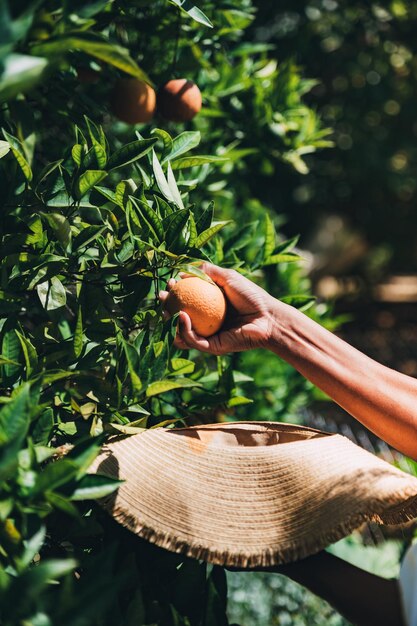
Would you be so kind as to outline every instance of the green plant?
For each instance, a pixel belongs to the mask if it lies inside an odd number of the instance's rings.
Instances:
[[[3,4],[4,42],[0,83],[2,139],[0,143],[0,279],[1,408],[0,413],[0,623],[70,626],[148,624],[205,626],[227,624],[225,572],[156,549],[116,525],[93,501],[117,488],[119,482],[88,474],[88,468],[109,433],[138,434],[145,428],[219,419],[250,403],[256,392],[250,376],[239,371],[236,359],[178,352],[173,346],[177,318],[164,323],[157,294],[167,279],[182,269],[199,275],[198,265],[202,258],[234,268],[262,282],[268,289],[300,306],[311,305],[310,314],[322,315],[313,303],[307,282],[301,284],[295,240],[286,241],[275,231],[279,224],[247,190],[248,169],[279,161],[284,168],[301,162],[305,119],[313,120],[314,150],[320,143],[317,117],[300,102],[305,85],[293,65],[269,70],[265,47],[256,52],[241,41],[252,18],[252,4],[207,3],[207,13],[220,24],[208,35],[211,20],[187,2],[182,32],[178,27],[180,2],[102,2],[87,3]],[[111,119],[108,109],[109,93],[123,72],[141,80],[164,83],[176,52],[181,71],[200,84],[209,103],[190,126],[141,127],[139,131]],[[270,150],[271,125],[283,116],[294,121],[282,131],[275,150]],[[79,84],[77,66],[92,68],[100,77],[96,84]],[[274,111],[280,100],[268,105],[265,95],[272,93],[280,80],[283,111]],[[289,368],[277,372],[276,386],[285,386]],[[221,72],[223,86],[220,91],[215,72]],[[253,135],[247,132],[248,120],[253,120]],[[231,58],[236,74],[227,69]]]

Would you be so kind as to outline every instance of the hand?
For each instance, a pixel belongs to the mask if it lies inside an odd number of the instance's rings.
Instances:
[[[206,273],[224,292],[228,303],[228,309],[225,323],[219,333],[207,338],[201,337],[194,332],[189,315],[183,311],[180,312],[177,338],[174,343],[179,349],[195,349],[217,355],[247,350],[266,346],[271,335],[273,324],[273,311],[276,300],[260,287],[234,270],[226,269],[207,263],[203,263],[200,269]],[[166,299],[169,291],[176,282],[171,278],[167,285],[167,291],[161,291],[159,295],[163,304]]]

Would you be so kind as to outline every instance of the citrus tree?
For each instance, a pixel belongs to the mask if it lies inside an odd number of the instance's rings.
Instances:
[[[0,183],[1,187],[0,394],[0,622],[6,625],[150,624],[227,625],[225,571],[158,550],[118,527],[92,502],[116,490],[120,482],[87,472],[108,434],[138,435],[143,429],[231,418],[256,396],[259,407],[272,406],[283,416],[298,395],[304,403],[312,394],[302,382],[295,386],[286,366],[276,369],[278,396],[271,399],[271,382],[263,389],[256,361],[239,362],[238,357],[218,358],[175,350],[176,316],[164,323],[157,293],[180,269],[204,278],[197,266],[204,259],[233,268],[262,282],[269,290],[320,319],[325,312],[316,307],[300,268],[296,240],[283,241],[276,229],[280,225],[248,190],[247,176],[279,167],[306,168],[303,155],[327,144],[316,115],[301,102],[308,85],[292,64],[281,67],[267,58],[268,49],[245,42],[245,29],[254,17],[251,3],[206,3],[205,10],[180,2],[100,2],[45,2],[2,4]],[[203,95],[202,113],[186,126],[162,118],[147,99],[146,123],[136,127],[115,118],[115,99],[128,77],[139,99],[180,74],[198,84]]]

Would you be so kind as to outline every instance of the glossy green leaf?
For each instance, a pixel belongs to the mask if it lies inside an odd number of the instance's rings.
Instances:
[[[10,148],[18,163],[25,177],[29,182],[32,180],[33,176],[32,170],[27,160],[26,159],[23,147],[20,141],[15,137],[3,129],[3,134],[9,144]]]
[[[26,374],[27,378],[30,378],[33,372],[37,368],[38,362],[38,358],[36,350],[34,346],[31,341],[16,329],[16,333],[19,339],[24,356],[25,360],[26,370]]]
[[[213,218],[214,207],[214,203],[212,200],[204,210],[194,211],[196,226],[198,234],[199,234],[206,230],[211,226]]]
[[[19,387],[17,395],[8,402],[0,409],[0,447],[3,445],[16,439],[22,441],[26,435],[29,424],[29,418],[30,396],[28,384],[24,384]]]
[[[263,262],[263,265],[270,265],[282,263],[286,263],[297,262],[303,260],[302,257],[294,253],[289,252],[285,253],[274,254],[268,258]]]
[[[275,230],[274,225],[271,219],[267,213],[265,215],[264,227],[265,231],[265,239],[263,251],[263,256],[264,260],[268,259],[273,253],[275,248]]]
[[[52,37],[46,42],[33,46],[32,50],[34,54],[50,57],[55,57],[59,55],[65,55],[70,51],[80,51],[85,53],[119,69],[128,74],[147,82],[151,82],[146,74],[130,56],[127,49],[116,44],[112,44],[102,37],[91,32],[83,32],[79,31],[75,34],[67,35],[65,34]]]
[[[113,170],[136,161],[145,155],[150,151],[157,141],[157,138],[147,139],[137,140],[124,145],[110,156],[107,166],[107,170]]]
[[[73,462],[65,458],[48,464],[38,475],[35,484],[31,492],[32,496],[37,495],[45,491],[52,491],[69,482],[78,474],[78,466]]]
[[[28,91],[39,82],[48,63],[47,59],[32,55],[15,54],[11,53],[2,58],[2,66],[0,72],[0,100],[5,101],[15,97],[20,93],[24,93]]]
[[[77,317],[76,322],[74,334],[73,346],[74,350],[74,354],[77,359],[80,357],[83,349],[84,340],[83,331],[83,327],[82,308],[78,307]]]
[[[76,488],[70,497],[71,500],[76,501],[99,499],[104,497],[112,493],[122,485],[124,481],[115,479],[101,474],[87,474],[78,481]]]
[[[84,151],[83,145],[79,144],[75,144],[72,148],[71,151],[71,155],[74,161],[78,167],[80,167],[82,162]]]
[[[148,203],[132,196],[130,196],[130,200],[139,212],[142,218],[146,223],[152,232],[154,236],[156,244],[162,241],[164,237],[164,230],[162,221],[159,217],[154,209],[150,207]]]
[[[226,220],[228,221],[219,222],[215,224],[201,233],[199,235],[195,242],[194,247],[199,248],[206,244],[210,239],[214,236],[223,228],[231,222],[231,220]]]
[[[169,185],[160,163],[158,159],[154,150],[152,150],[152,165],[156,183],[160,191],[165,198],[171,202],[175,202]]]
[[[173,141],[170,134],[165,130],[159,128],[156,128],[152,129],[151,134],[156,135],[158,138],[162,140],[164,147],[164,151],[165,153],[169,153],[172,149]]]
[[[67,300],[67,296],[64,285],[61,282],[56,276],[52,276],[51,280],[40,283],[35,287],[43,307],[48,311],[58,309],[66,304]]]
[[[88,170],[82,174],[78,180],[75,190],[76,196],[79,200],[91,189],[100,182],[107,176],[107,172],[100,170]]]
[[[4,157],[10,150],[10,146],[9,142],[2,140],[0,140],[0,159]]]
[[[192,19],[201,24],[210,28],[212,28],[213,24],[203,12],[189,0],[170,0],[172,4],[174,4],[181,8],[181,10],[187,13]]]
[[[15,376],[21,367],[20,363],[21,347],[20,342],[15,330],[11,329],[4,333],[2,343],[2,355],[6,360],[5,364],[2,367],[4,374],[7,378]]]
[[[167,170],[167,181],[174,201],[177,206],[181,209],[185,208],[174,176],[170,163],[168,161]]]
[[[128,365],[129,372],[132,384],[133,389],[137,392],[141,390],[142,386],[142,382],[138,374],[139,368],[139,356],[134,346],[123,340],[122,343]]]
[[[146,390],[146,397],[152,397],[176,389],[195,387],[201,387],[201,384],[195,381],[185,378],[181,379],[158,381],[154,382],[149,385]]]
[[[210,163],[211,164],[223,164],[229,160],[225,157],[221,157],[206,155],[198,155],[194,156],[184,157],[177,159],[171,163],[173,170],[177,170],[199,166]]]
[[[68,247],[71,241],[71,228],[69,223],[65,216],[60,213],[44,213],[43,216],[47,222],[54,232],[55,235],[65,249]]]
[[[172,141],[172,146],[169,153],[165,157],[162,162],[163,164],[167,161],[172,161],[177,158],[181,155],[198,146],[201,140],[201,133],[198,131],[186,131],[175,137]]]
[[[176,358],[172,358],[170,362],[172,370],[173,370],[173,374],[177,375],[181,375],[193,373],[195,368],[195,363],[187,359],[178,357]]]

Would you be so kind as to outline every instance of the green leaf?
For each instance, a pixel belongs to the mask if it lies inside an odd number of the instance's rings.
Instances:
[[[27,160],[26,160],[23,147],[20,141],[15,137],[3,129],[3,134],[9,144],[10,148],[18,163],[26,179],[30,182],[33,178],[33,174],[30,166]]]
[[[164,239],[164,230],[162,221],[159,217],[154,209],[150,207],[146,200],[144,201],[134,197],[130,195],[130,199],[132,203],[136,208],[140,214],[142,218],[146,223],[154,235],[156,242],[159,243]]]
[[[204,245],[223,228],[231,222],[231,220],[226,220],[228,221],[219,222],[215,224],[209,228],[200,233],[195,242],[194,247],[199,248]]]
[[[165,230],[165,242],[168,249],[172,249],[177,242],[185,244],[185,240],[183,236],[183,231],[188,221],[191,212],[187,209],[183,209],[175,212],[163,220],[163,226]]]
[[[275,230],[274,225],[271,219],[267,213],[265,215],[264,229],[265,227],[265,240],[263,252],[263,257],[265,261],[273,254],[275,247]]]
[[[65,216],[60,213],[43,213],[43,216],[46,220],[56,236],[58,240],[62,245],[65,249],[69,246],[71,239],[71,228],[69,223]]]
[[[273,252],[274,254],[283,253],[289,251],[298,243],[299,237],[298,235],[290,239],[279,243],[276,247]]]
[[[201,138],[201,133],[198,131],[186,131],[175,137],[172,141],[172,146],[170,151],[165,157],[162,162],[163,164],[167,161],[172,161],[177,158],[182,154],[183,154],[199,145]]]
[[[302,294],[293,294],[285,296],[280,298],[281,301],[290,305],[304,310],[313,304],[315,300],[314,296]]]
[[[185,208],[184,207],[181,198],[175,198],[172,192],[171,187],[164,173],[154,150],[152,150],[152,164],[156,182],[159,189],[164,197],[175,204],[181,209]]]
[[[226,402],[226,406],[229,408],[236,407],[234,406],[239,406],[252,403],[253,401],[252,399],[242,396],[234,396]]]
[[[88,474],[78,481],[76,488],[70,497],[71,500],[78,501],[103,498],[118,489],[124,481],[111,478],[107,476],[99,474]]]
[[[212,22],[208,18],[199,8],[192,4],[191,0],[170,0],[172,4],[174,4],[181,8],[181,10],[187,13],[191,18],[197,22],[202,24],[207,27],[212,28],[213,26]]]
[[[50,503],[54,508],[67,514],[74,518],[79,519],[80,515],[76,506],[72,504],[68,498],[57,493],[47,491],[44,495],[46,501]]]
[[[45,409],[38,419],[35,422],[31,434],[34,443],[37,444],[37,450],[41,444],[46,445],[49,441],[54,424],[54,416],[52,408],[48,407],[50,408]]]
[[[93,462],[99,453],[101,449],[103,441],[103,436],[93,438],[89,438],[85,441],[81,441],[70,450],[66,457],[78,466],[77,479],[82,477],[82,475],[86,473]]]
[[[84,340],[83,331],[82,309],[79,305],[78,310],[76,324],[74,334],[73,346],[74,352],[75,357],[78,359],[82,353]]]
[[[195,368],[195,363],[187,359],[181,358],[171,358],[171,367],[173,371],[173,374],[177,375],[181,375],[193,373]]]
[[[128,365],[129,372],[132,384],[133,389],[137,392],[141,390],[142,386],[141,380],[137,372],[139,369],[138,363],[139,361],[139,356],[136,348],[124,340],[122,340],[122,343]]]
[[[155,194],[153,195],[157,207],[158,213],[162,219],[164,219],[175,212],[175,209],[170,206],[165,200]]]
[[[195,247],[195,244],[197,240],[198,236],[197,229],[193,214],[191,213],[190,212],[189,223],[188,221],[189,227],[189,233],[188,246],[191,248]]]
[[[144,427],[137,427],[135,426],[118,424],[113,422],[114,423],[109,424],[108,426],[111,432],[112,429],[126,435],[134,435],[139,434],[145,431],[147,429]]]
[[[6,363],[2,367],[4,374],[6,378],[13,377],[18,373],[21,367],[20,362],[20,358],[21,348],[19,339],[14,329],[10,329],[4,333],[2,344],[2,356],[6,359]]]
[[[40,300],[44,308],[49,311],[65,306],[66,302],[66,292],[64,287],[58,277],[53,277],[49,280],[38,284],[36,288]]]
[[[172,150],[173,141],[170,135],[167,131],[158,128],[154,128],[153,130],[152,128],[151,134],[153,134],[163,141],[164,148],[164,152],[168,153]]]
[[[71,155],[74,161],[79,168],[81,165],[84,153],[84,149],[83,145],[79,144],[75,144],[72,148],[71,153]]]
[[[202,385],[195,381],[189,379],[183,378],[185,379],[167,380],[154,382],[150,384],[146,390],[146,396],[151,397],[176,389],[184,388],[197,387],[201,387]]]
[[[38,359],[36,350],[31,341],[16,329],[16,333],[20,341],[25,360],[26,368],[27,379],[30,378],[33,372],[37,367],[38,363]]]
[[[76,185],[75,192],[77,199],[81,199],[88,191],[100,182],[107,176],[107,172],[100,170],[88,170],[82,174],[78,180]]]
[[[15,397],[5,404],[0,411],[0,446],[15,440],[22,441],[26,435],[29,424],[29,412],[30,402],[29,385],[25,383],[19,389]]]
[[[85,115],[84,116],[85,120],[96,157],[100,169],[104,169],[107,162],[107,142],[103,130],[101,126],[97,126],[94,122]]]
[[[180,158],[176,160],[171,163],[173,170],[176,170],[199,166],[209,163],[214,164],[220,164],[224,163],[228,161],[227,157],[214,156],[206,155],[195,155],[197,156],[192,156]]]
[[[123,47],[109,42],[100,36],[91,32],[82,32],[78,31],[73,34],[65,34],[50,38],[44,43],[39,44],[32,47],[33,54],[56,57],[60,55],[65,56],[72,50],[85,52],[87,54],[116,67],[126,73],[146,82],[151,83],[147,75],[130,56],[128,50]]]
[[[116,193],[110,189],[108,188],[96,185],[94,188],[97,191],[102,195],[109,201],[119,205],[120,206],[124,206],[120,204],[119,198],[117,198]]]
[[[111,155],[108,162],[107,167],[108,170],[112,170],[129,164],[141,158],[149,152],[158,140],[153,138],[151,139],[146,139],[136,140],[123,146]]]
[[[287,253],[283,253],[275,254],[271,256],[263,262],[263,265],[270,265],[282,263],[297,262],[303,260],[302,257],[294,253],[289,252]]]
[[[214,209],[214,203],[212,200],[207,207],[201,212],[197,212],[197,210],[194,212],[197,230],[199,234],[210,227],[212,222]]]
[[[0,159],[4,157],[10,150],[10,145],[7,141],[1,140],[0,141]]]
[[[30,55],[15,54],[13,53],[2,57],[2,61],[0,77],[0,100],[5,101],[13,98],[20,93],[28,92],[42,77],[43,72],[48,63],[46,59]]]
[[[38,475],[34,486],[30,495],[35,496],[47,491],[52,491],[74,479],[78,473],[79,469],[76,463],[64,458],[54,462],[49,463]]]
[[[184,206],[173,172],[170,164],[168,161],[167,172],[167,179],[175,204],[183,210]]]

